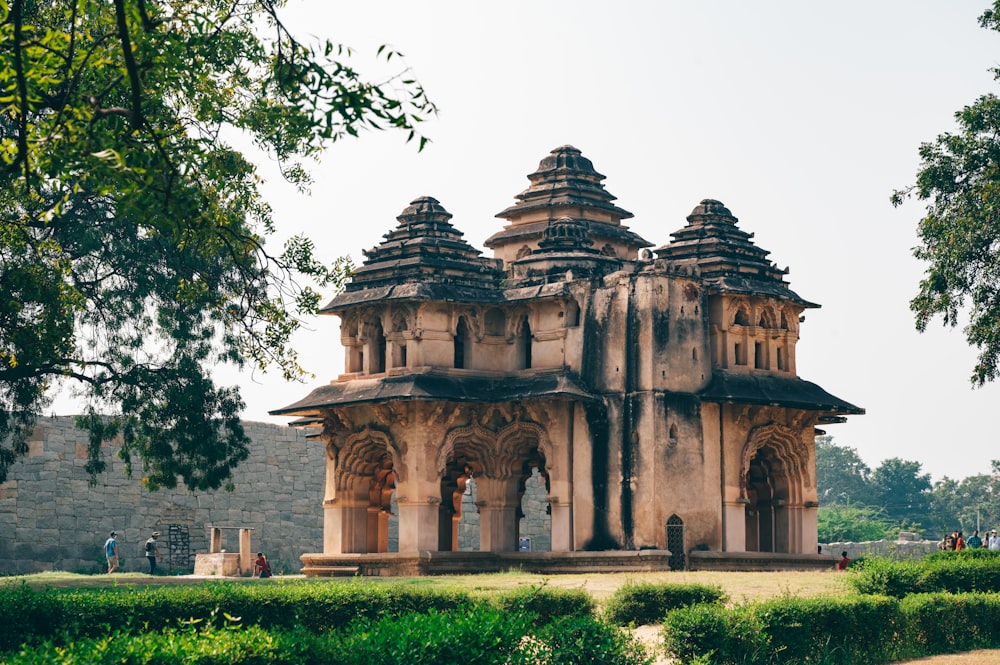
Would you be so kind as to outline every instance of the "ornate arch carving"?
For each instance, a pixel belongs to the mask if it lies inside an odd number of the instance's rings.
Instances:
[[[766,446],[774,452],[774,457],[781,467],[780,471],[786,478],[789,491],[788,500],[794,502],[800,500],[802,487],[811,486],[811,478],[808,465],[809,453],[806,446],[802,443],[800,433],[789,427],[775,423],[754,427],[748,435],[742,451],[740,483],[741,498],[747,499],[747,472],[754,457],[760,449]]]
[[[469,425],[457,427],[447,432],[443,443],[439,450],[435,460],[435,466],[438,477],[442,477],[446,471],[448,458],[452,455],[458,443],[480,454],[483,460],[489,459],[493,450],[496,436],[492,431],[483,427],[473,419]]]
[[[545,473],[551,475],[553,454],[551,442],[548,437],[546,429],[535,422],[516,420],[500,430],[497,434],[497,460],[504,459],[505,464],[509,463],[510,467],[507,471],[507,475],[500,477],[508,477],[518,462],[529,452],[531,447],[536,447],[541,453],[545,459]],[[511,462],[505,460],[509,458]]]
[[[373,477],[387,456],[390,459],[397,477],[401,480],[406,479],[405,467],[402,462],[405,451],[405,443],[397,443],[387,433],[367,427],[348,436],[337,455],[336,480],[336,488],[340,490],[347,489],[355,477]]]

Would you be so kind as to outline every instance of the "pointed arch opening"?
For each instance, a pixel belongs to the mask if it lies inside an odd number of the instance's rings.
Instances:
[[[671,570],[682,570],[686,568],[685,541],[685,529],[683,520],[677,515],[673,514],[668,519],[666,523],[666,538],[667,548],[670,552],[669,563]]]

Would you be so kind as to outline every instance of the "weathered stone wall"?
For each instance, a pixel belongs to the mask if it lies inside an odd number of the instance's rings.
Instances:
[[[854,559],[864,557],[879,556],[894,559],[910,559],[919,558],[938,551],[938,541],[924,540],[887,540],[856,542],[842,542],[822,544],[823,553],[839,557],[841,552],[847,551],[849,558]]]
[[[0,574],[20,574],[51,570],[98,572],[105,569],[103,544],[112,528],[118,532],[125,571],[143,571],[149,568],[141,547],[152,531],[160,531],[161,566],[166,567],[168,525],[187,526],[191,559],[184,568],[192,568],[194,553],[208,551],[208,526],[252,527],[251,548],[267,552],[275,571],[298,573],[302,553],[323,551],[322,512],[326,452],[321,442],[306,440],[304,432],[283,426],[249,422],[243,423],[251,440],[250,457],[237,468],[233,479],[234,491],[190,492],[185,489],[150,492],[143,488],[138,477],[127,479],[115,446],[104,448],[108,468],[92,487],[84,466],[87,454],[87,435],[74,427],[72,417],[43,418],[30,439],[29,454],[13,465],[7,481],[0,485]],[[223,531],[223,549],[238,551],[237,530]]]

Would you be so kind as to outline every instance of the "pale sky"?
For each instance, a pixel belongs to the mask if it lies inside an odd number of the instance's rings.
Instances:
[[[988,68],[1000,65],[1000,35],[979,28],[977,21],[988,0],[845,0],[835,3],[786,1],[528,2],[331,2],[327,0],[290,0],[285,17],[297,33],[332,39],[355,48],[357,66],[365,70],[379,44],[388,43],[400,51],[441,112],[422,128],[433,142],[420,154],[397,133],[372,133],[332,146],[312,169],[316,181],[311,198],[298,195],[269,167],[264,170],[281,235],[303,232],[312,237],[326,261],[347,253],[360,263],[362,250],[377,245],[410,200],[422,195],[435,196],[454,216],[452,222],[476,248],[503,225],[495,216],[529,185],[526,176],[551,149],[569,142],[592,160],[618,204],[636,215],[625,224],[656,246],[666,244],[701,198],[720,199],[777,265],[791,268],[786,278],[794,291],[823,308],[807,311],[797,352],[798,374],[868,411],[827,429],[838,444],[854,447],[872,468],[889,456],[919,461],[935,480],[989,472],[989,461],[1000,456],[988,417],[1000,404],[1000,385],[973,390],[969,380],[975,356],[959,329],[945,330],[936,321],[925,335],[916,332],[908,306],[924,269],[911,254],[922,203],[892,209],[889,195],[914,181],[920,143],[954,128],[953,113],[998,86]],[[305,384],[285,384],[278,375],[218,373],[220,382],[240,384],[250,420],[286,423],[266,412],[288,405],[344,371],[336,317],[319,317],[296,341],[304,364],[317,377]]]

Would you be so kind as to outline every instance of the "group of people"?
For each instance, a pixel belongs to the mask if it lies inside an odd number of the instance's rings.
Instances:
[[[1000,536],[998,536],[996,528],[991,531],[983,533],[981,538],[979,530],[974,530],[972,535],[966,540],[961,531],[955,531],[951,534],[946,534],[938,545],[939,550],[952,551],[956,551],[968,548],[972,549],[983,548],[987,548],[991,550],[1000,550]]]
[[[120,552],[118,540],[117,541],[118,533],[112,529],[104,545],[108,568],[107,573],[110,574],[116,571],[120,566]],[[160,552],[158,548],[158,539],[161,534],[157,531],[153,531],[150,537],[144,544],[144,552],[150,567],[150,575],[155,574],[157,561],[160,559]]]
[[[116,531],[112,530],[104,545],[108,568],[108,574],[115,572],[120,566],[118,535]],[[156,574],[156,565],[161,556],[158,546],[158,539],[161,534],[157,531],[153,531],[150,537],[145,543],[144,552],[149,564],[149,575]],[[271,569],[270,564],[263,552],[258,552],[254,565],[254,577],[267,578],[271,577]]]

